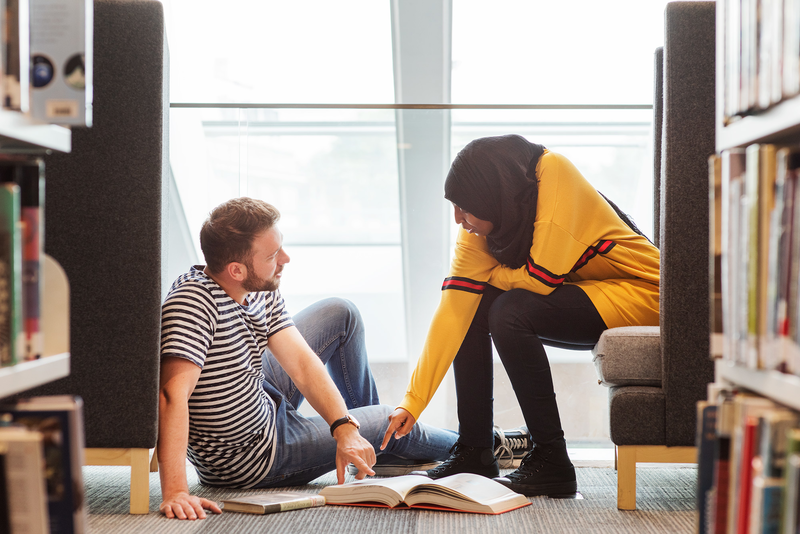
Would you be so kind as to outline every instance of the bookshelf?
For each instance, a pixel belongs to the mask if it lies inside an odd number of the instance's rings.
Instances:
[[[28,116],[18,112],[10,111],[0,111],[0,152],[10,153],[44,153],[48,151],[71,152],[71,131],[66,127],[42,123],[36,121]]]
[[[717,119],[716,143],[717,153],[726,148],[743,147],[753,143],[768,143],[785,142],[790,140],[795,141],[800,139],[800,96],[796,96],[777,105],[761,113],[744,117],[726,125],[721,124],[721,118]]]
[[[50,256],[45,256],[43,264],[44,271],[43,276],[45,290],[42,296],[42,310],[41,325],[44,342],[43,357],[38,360],[19,363],[12,366],[0,368],[0,398],[10,396],[69,375],[70,369],[69,336],[69,284],[63,269]],[[66,127],[40,123],[21,113],[10,111],[0,111],[0,153],[43,155],[52,151],[71,152],[71,131]]]
[[[726,41],[731,35],[725,26],[729,22],[725,10],[729,2],[717,2],[716,43],[716,152],[738,148],[743,149],[752,144],[767,143],[778,145],[800,145],[800,95],[786,98],[766,109],[727,121],[725,117],[727,73],[725,68],[730,68],[730,62],[726,62]],[[800,411],[800,376],[775,371],[756,369],[734,364],[722,358],[716,360],[715,369],[716,381],[734,385],[771,399],[790,408]],[[779,343],[760,343],[761,350],[781,351],[790,358],[797,358],[800,348],[795,342],[785,340]],[[715,348],[714,355],[721,356],[722,341],[719,334],[712,333],[712,344]],[[748,28],[741,28],[739,40]],[[740,75],[741,64],[733,70]]]

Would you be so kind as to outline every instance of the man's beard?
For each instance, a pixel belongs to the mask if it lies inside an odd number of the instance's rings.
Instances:
[[[244,262],[247,269],[247,277],[242,282],[242,288],[249,292],[271,292],[277,290],[280,284],[280,279],[276,276],[269,280],[258,278],[254,273],[253,267],[250,262]],[[276,272],[276,275],[282,271],[282,267],[281,270]]]

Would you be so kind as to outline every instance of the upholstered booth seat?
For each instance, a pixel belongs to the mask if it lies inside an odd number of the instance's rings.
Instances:
[[[616,328],[606,331],[592,351],[593,360],[600,383],[606,387],[625,386],[654,386],[660,388],[662,384],[662,363],[659,327],[637,326]]]
[[[655,240],[660,249],[660,327],[613,328],[604,332],[594,350],[594,358],[600,382],[609,387],[609,433],[617,451],[618,509],[636,508],[636,464],[656,462],[695,463],[696,402],[706,397],[707,384],[713,380],[713,364],[709,357],[709,240],[708,159],[715,150],[715,4],[711,2],[669,2],[665,9],[665,46],[656,52],[654,115],[655,150],[654,175],[656,236]]]

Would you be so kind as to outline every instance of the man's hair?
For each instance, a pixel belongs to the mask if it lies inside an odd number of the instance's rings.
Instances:
[[[230,262],[249,262],[252,254],[251,245],[255,236],[273,227],[279,221],[280,213],[275,207],[261,200],[244,197],[240,197],[226,202],[213,209],[202,226],[200,233],[200,242],[207,266],[212,273],[220,273]]]

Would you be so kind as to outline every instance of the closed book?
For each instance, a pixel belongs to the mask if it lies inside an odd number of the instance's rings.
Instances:
[[[0,188],[0,361],[5,365],[12,365],[24,359],[24,336],[22,326],[22,273],[20,203],[20,191],[18,185],[11,183],[1,183]]]
[[[325,497],[318,495],[299,492],[278,492],[247,495],[240,496],[222,501],[222,508],[224,512],[237,512],[257,514],[268,514],[322,506],[326,504]]]
[[[30,110],[30,66],[31,62],[30,47],[30,23],[29,16],[30,0],[5,0],[5,20],[2,26],[3,32],[3,40],[5,56],[1,62],[3,70],[3,106],[7,109],[19,111],[26,113]]]
[[[709,239],[710,249],[709,253],[710,259],[709,268],[710,278],[709,282],[710,300],[710,323],[712,327],[712,357],[717,358],[722,356],[723,316],[721,268],[722,264],[722,174],[721,156],[714,155],[709,158],[710,204],[710,232]]]
[[[0,454],[3,458],[4,472],[3,484],[7,495],[8,522],[11,533],[47,533],[49,526],[45,477],[45,468],[43,442],[43,435],[39,432],[16,426],[0,426]]]
[[[705,532],[716,534],[727,534],[730,485],[730,472],[731,436],[734,426],[734,403],[730,397],[721,398],[718,406],[715,451],[714,456],[714,499],[710,515],[707,520],[708,527]]]
[[[784,495],[782,504],[781,523],[780,530],[781,534],[797,534],[800,530],[800,452],[795,452],[788,457],[784,489]]]
[[[742,256],[739,252],[741,246],[740,233],[741,220],[740,209],[742,194],[742,176],[744,172],[744,150],[734,149],[721,152],[721,170],[722,176],[721,193],[723,200],[721,217],[722,233],[721,268],[722,314],[724,338],[723,358],[735,362],[740,361],[739,352],[740,344],[742,308],[739,304],[739,295],[742,289],[738,276]]]
[[[751,506],[752,484],[754,475],[753,470],[753,463],[755,444],[757,441],[757,435],[758,423],[756,417],[748,417],[745,422],[740,460],[739,483],[739,490],[737,502],[736,518],[736,530],[737,534],[747,534],[749,530]]]
[[[47,499],[51,534],[80,534],[85,531],[86,515],[82,469],[84,461],[83,403],[79,396],[56,395],[19,399],[15,403],[0,406],[0,414],[27,428],[41,432],[44,437],[44,444],[47,469]]]
[[[750,533],[769,534],[779,534],[780,520],[782,496],[782,480],[780,479],[757,476],[753,482],[753,492]]]
[[[781,525],[780,530],[781,534],[797,534],[800,530],[800,428],[793,428],[788,431],[786,444],[787,454],[784,476],[783,499],[781,509]]]
[[[784,0],[784,14],[783,19],[784,23],[783,34],[782,73],[782,92],[784,98],[790,98],[800,93],[800,26],[797,22],[800,18],[800,0]]]
[[[24,230],[22,250],[23,327],[25,338],[25,360],[33,360],[40,358],[42,354],[43,343],[40,325],[41,313],[41,298],[43,291],[43,223],[44,187],[43,164],[42,160],[32,160],[19,167],[19,180],[21,200],[21,217],[24,223]]]
[[[702,401],[698,403],[698,429],[696,442],[698,450],[698,476],[697,499],[698,521],[697,532],[706,532],[710,521],[708,514],[708,507],[709,493],[713,487],[714,471],[714,460],[717,437],[716,431],[718,406]]]

